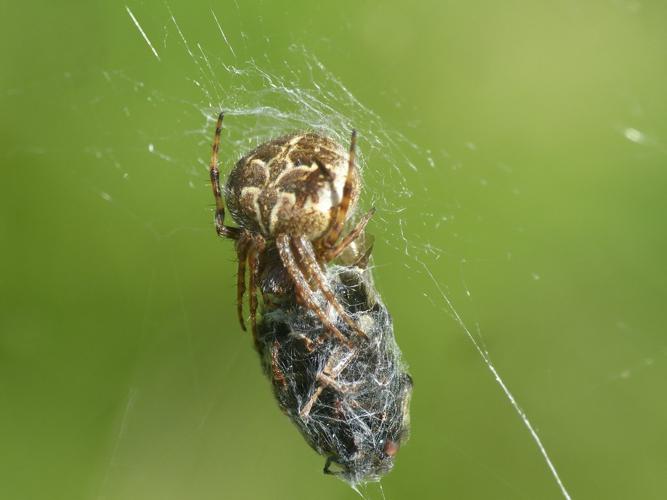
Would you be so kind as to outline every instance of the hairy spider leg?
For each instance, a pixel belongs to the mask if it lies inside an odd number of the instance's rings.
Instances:
[[[352,330],[363,337],[368,336],[359,328],[355,322],[344,309],[336,297],[333,291],[329,285],[327,279],[318,262],[311,242],[303,236],[293,238],[294,246],[299,257],[309,276],[314,279],[328,302],[332,305],[339,315]]]
[[[248,260],[250,269],[249,276],[249,300],[251,327],[252,332],[255,343],[257,346],[257,328],[256,321],[258,302],[256,286],[258,275],[258,257],[264,250],[266,244],[262,236],[256,236],[253,239],[248,252]]]
[[[316,376],[318,385],[309,399],[298,414],[303,418],[308,417],[313,406],[325,388],[331,386],[335,388],[339,392],[344,392],[343,389],[336,384],[336,379],[342,372],[353,358],[353,352],[349,352],[336,366],[333,354],[331,354],[321,372]]]
[[[375,212],[375,208],[371,208],[359,221],[353,229],[337,244],[334,247],[326,249],[323,251],[321,260],[326,263],[332,261],[350,245],[363,231],[371,218]],[[366,261],[371,252],[367,251]]]
[[[349,346],[349,341],[329,319],[318,303],[315,295],[308,283],[302,271],[297,264],[291,245],[291,239],[288,235],[283,233],[277,236],[276,243],[282,262],[294,284],[297,295],[303,302],[307,308],[315,313],[321,321],[325,328],[345,344]]]
[[[358,267],[364,269],[366,269],[368,265],[369,260],[373,250],[373,244],[371,243],[366,250],[353,264],[354,267]]]
[[[278,356],[280,348],[280,344],[278,340],[274,340],[272,352],[271,357],[271,368],[273,376],[273,380],[278,383],[283,390],[287,388],[287,382],[284,374],[279,366],[278,360]]]
[[[324,244],[326,248],[333,247],[338,239],[343,229],[352,197],[353,181],[352,172],[354,171],[356,154],[356,130],[352,130],[351,138],[348,161],[348,170],[345,185],[344,185],[342,198],[336,208],[335,214],[332,218],[332,223],[324,239]]]
[[[216,231],[219,236],[234,239],[239,239],[239,229],[224,225],[224,217],[225,213],[224,206],[224,201],[222,197],[219,179],[218,159],[218,155],[221,137],[222,124],[225,112],[221,112],[218,117],[216,127],[212,148],[212,153],[210,163],[210,178],[216,207],[215,212],[215,221]]]
[[[252,241],[247,232],[243,232],[236,242],[237,258],[238,262],[237,273],[237,313],[240,324],[243,331],[246,331],[246,328],[243,316],[243,297],[246,291],[245,278],[246,261],[248,260],[248,254],[251,249]]]

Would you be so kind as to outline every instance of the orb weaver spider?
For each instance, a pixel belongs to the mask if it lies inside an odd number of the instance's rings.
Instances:
[[[297,300],[318,317],[327,331],[343,342],[350,342],[318,300],[318,292],[354,333],[366,337],[364,333],[340,304],[327,280],[323,267],[334,260],[360,236],[374,212],[373,208],[362,217],[351,231],[341,238],[345,224],[353,212],[359,197],[360,176],[356,163],[356,131],[352,131],[349,151],[331,139],[315,133],[296,133],[277,138],[260,145],[239,160],[229,174],[224,193],[231,216],[239,227],[226,226],[224,222],[225,208],[219,177],[218,158],[224,113],[220,113],[217,120],[210,164],[210,177],[215,203],[215,228],[220,237],[234,240],[238,259],[237,280],[237,313],[242,329],[246,330],[243,313],[243,298],[246,291],[246,265],[249,269],[248,288],[250,321],[255,342],[258,304],[257,287],[261,292],[265,305],[275,307],[295,294]]]

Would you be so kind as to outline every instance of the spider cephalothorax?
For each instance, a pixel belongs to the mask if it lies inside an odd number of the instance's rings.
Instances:
[[[314,133],[293,134],[275,139],[261,145],[238,161],[229,176],[225,190],[228,208],[239,228],[224,226],[224,204],[220,187],[217,163],[223,114],[218,117],[210,169],[211,180],[216,203],[216,228],[219,235],[235,240],[238,259],[237,302],[239,321],[244,329],[242,301],[245,290],[245,271],[247,262],[249,269],[250,316],[253,334],[256,330],[257,288],[261,290],[265,303],[294,297],[317,315],[328,332],[343,340],[347,340],[318,301],[317,292],[321,293],[340,318],[356,333],[364,335],[335,297],[321,267],[336,258],[361,234],[372,213],[367,213],[342,240],[340,235],[359,197],[360,182],[355,160],[356,135],[353,130],[349,152],[333,140]]]

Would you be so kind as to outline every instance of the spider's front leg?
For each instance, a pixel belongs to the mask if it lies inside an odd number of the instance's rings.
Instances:
[[[339,242],[339,239],[344,227],[352,200],[357,173],[355,173],[356,153],[356,131],[352,130],[348,159],[348,169],[344,186],[342,197],[336,207],[332,212],[332,220],[329,228],[320,241],[318,254],[321,262],[327,263],[332,261],[360,235],[376,210],[373,208],[366,213],[352,230]]]
[[[240,235],[240,229],[224,225],[224,217],[225,213],[224,206],[219,179],[218,158],[223,118],[225,113],[221,112],[218,117],[216,127],[212,148],[212,152],[209,169],[211,184],[216,206],[215,215],[215,221],[216,231],[219,236],[237,240]]]
[[[276,243],[283,265],[287,271],[294,285],[296,293],[306,307],[317,315],[324,327],[343,343],[349,346],[349,341],[330,320],[325,312],[318,303],[317,298],[296,260],[291,244],[291,239],[289,235],[285,234],[279,234],[276,239]]]
[[[341,241],[336,243],[335,241],[329,247],[327,243],[324,244],[324,249],[320,252],[321,257],[320,259],[324,264],[332,261],[337,257],[354,241],[359,237],[375,212],[375,208],[371,208],[359,221],[356,225]],[[367,260],[370,255],[372,248],[368,248],[360,258],[360,262]]]
[[[302,236],[300,237],[295,237],[293,242],[303,267],[307,272],[309,276],[314,279],[317,286],[324,296],[329,304],[333,307],[346,324],[357,334],[366,337],[366,334],[360,329],[356,323],[345,310],[335,295],[329,284],[328,279],[322,270],[318,262],[311,242],[306,238]]]
[[[332,222],[327,232],[324,237],[324,245],[328,248],[333,247],[337,241],[343,229],[351,202],[355,183],[356,142],[356,130],[352,130],[348,160],[348,169],[343,190],[343,194],[335,210],[332,215]]]

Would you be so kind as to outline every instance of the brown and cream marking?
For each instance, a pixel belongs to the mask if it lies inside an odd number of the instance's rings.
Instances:
[[[224,224],[224,204],[219,180],[218,155],[223,117],[222,112],[218,118],[212,150],[210,176],[216,205],[215,224],[219,236],[235,240],[238,260],[237,283],[237,307],[239,320],[244,330],[243,307],[246,264],[249,268],[248,285],[251,327],[255,336],[258,301],[256,289],[260,288],[265,304],[274,303],[295,294],[298,300],[317,315],[328,332],[345,342],[350,342],[340,331],[317,299],[317,292],[321,293],[340,318],[358,335],[365,335],[339,303],[327,282],[322,268],[343,252],[363,231],[374,211],[368,212],[345,237],[341,238],[345,223],[353,212],[359,197],[360,177],[355,160],[356,134],[353,130],[348,151],[332,139],[313,133],[287,135],[262,144],[239,160],[230,173],[225,188],[225,198],[232,217],[239,227],[231,227]]]

